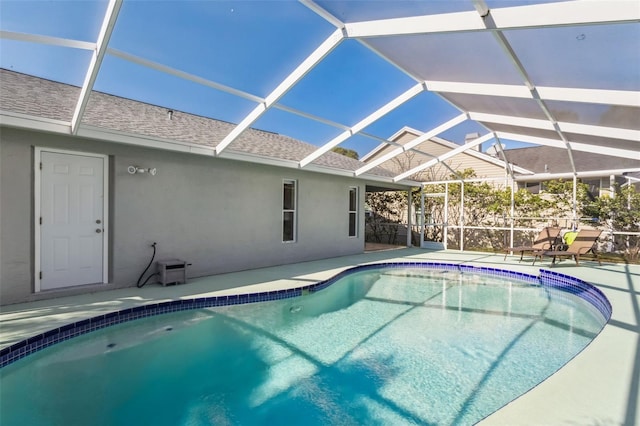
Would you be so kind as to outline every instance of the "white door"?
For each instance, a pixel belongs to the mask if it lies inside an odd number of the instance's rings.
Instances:
[[[45,290],[94,283],[102,283],[104,279],[104,204],[105,157],[55,152],[40,151],[40,219],[36,218],[40,229],[40,273],[36,278],[39,282],[39,290]]]

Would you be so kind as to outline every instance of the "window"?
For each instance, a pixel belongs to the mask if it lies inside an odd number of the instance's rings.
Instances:
[[[296,180],[283,180],[283,231],[282,236],[283,242],[296,242],[296,204],[297,200],[296,185]]]
[[[599,178],[595,178],[591,179],[582,179],[581,182],[587,185],[587,190],[589,194],[592,198],[596,198],[600,196],[601,184],[601,179]]]
[[[358,187],[350,187],[349,190],[349,237],[357,237],[358,219]]]
[[[533,194],[537,194],[540,193],[541,187],[541,183],[539,182],[524,182],[524,188]]]

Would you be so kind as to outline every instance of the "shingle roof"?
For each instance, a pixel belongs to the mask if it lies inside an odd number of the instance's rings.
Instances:
[[[568,151],[564,149],[546,146],[534,146],[536,147],[519,148],[506,150],[505,154],[508,161],[516,165],[527,168],[535,173],[559,173],[572,172]],[[573,158],[577,171],[591,171],[640,167],[640,160],[610,156],[580,151],[572,151]]]
[[[234,128],[234,124],[218,120],[177,111],[170,113],[168,108],[144,103],[99,92],[92,92],[81,123],[110,130],[173,141],[214,147]],[[80,94],[80,88],[11,71],[0,68],[0,110],[67,122],[71,121],[76,103]],[[286,160],[299,161],[316,150],[316,146],[279,134],[248,128],[227,150]],[[327,152],[312,163],[341,170],[354,171],[365,164],[335,152]],[[368,172],[377,176],[392,177],[393,173],[385,169],[378,167]]]
[[[76,103],[79,96],[79,88],[68,85],[57,83],[4,69],[0,69],[0,109],[54,120],[71,121]]]

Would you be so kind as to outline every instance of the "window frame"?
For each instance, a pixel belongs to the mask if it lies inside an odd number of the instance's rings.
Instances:
[[[539,194],[542,192],[544,192],[542,188],[543,184],[541,181],[537,181],[533,182],[524,182],[523,189],[527,190],[529,193],[534,194]]]
[[[281,221],[282,219],[281,237],[283,243],[293,243],[297,242],[297,215],[298,195],[297,197],[298,189],[298,182],[294,179],[283,179],[281,187],[282,201],[281,205],[282,209]],[[292,208],[285,208],[285,197],[286,185],[290,185],[293,184],[293,202]],[[292,231],[291,229],[292,240],[285,239],[285,235],[286,229],[285,230],[286,223],[285,216],[288,212],[292,214]]]
[[[587,185],[587,192],[595,198],[601,197],[603,194],[603,186],[602,177],[594,177],[590,178],[581,178],[580,183]]]
[[[359,203],[359,186],[350,186],[348,192],[348,238],[358,238],[359,218],[359,212],[360,208]],[[355,208],[353,211],[351,208],[351,203],[352,191],[355,192]],[[351,218],[352,214],[355,218],[354,220],[354,224],[353,235],[351,232]]]

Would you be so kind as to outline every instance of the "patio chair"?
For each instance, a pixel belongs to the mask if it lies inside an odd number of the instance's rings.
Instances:
[[[520,260],[521,262],[525,252],[534,252],[554,249],[554,246],[561,232],[561,228],[557,227],[544,227],[539,233],[531,246],[521,246],[508,248],[504,249],[506,253],[504,259],[505,261],[507,256],[510,252],[518,253],[517,252],[521,253]]]
[[[570,244],[566,250],[542,250],[534,252],[534,264],[539,257],[542,261],[543,256],[553,257],[552,265],[554,265],[557,257],[568,257],[572,256],[579,267],[579,257],[589,252],[592,252],[601,266],[601,261],[599,256],[595,249],[596,243],[602,231],[589,229],[584,229],[579,231],[574,241]]]

